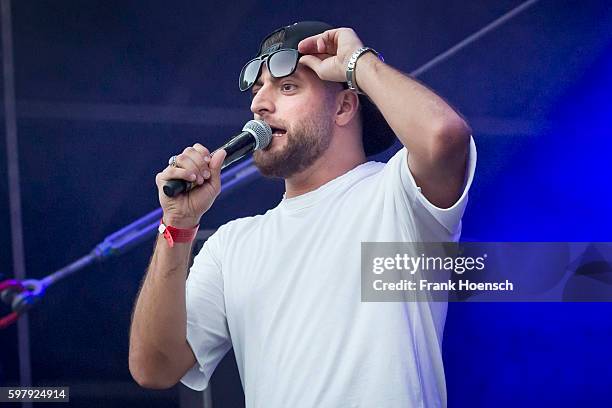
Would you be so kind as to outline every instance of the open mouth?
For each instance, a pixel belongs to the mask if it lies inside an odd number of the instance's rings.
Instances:
[[[286,130],[281,128],[272,127],[272,135],[275,136],[282,136],[286,134]]]

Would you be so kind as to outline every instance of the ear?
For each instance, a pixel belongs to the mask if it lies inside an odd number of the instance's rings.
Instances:
[[[338,93],[336,97],[336,114],[335,121],[338,126],[346,126],[353,118],[359,110],[359,99],[357,94],[353,91],[347,89]]]

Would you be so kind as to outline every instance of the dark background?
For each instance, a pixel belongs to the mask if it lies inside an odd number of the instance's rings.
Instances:
[[[278,26],[314,18],[354,28],[364,42],[383,53],[387,62],[408,73],[522,2],[518,1],[423,1],[287,2],[40,1],[25,0],[12,3],[22,214],[27,276],[39,279],[87,253],[106,236],[158,206],[154,178],[171,155],[198,141],[214,148],[250,119],[249,99],[237,90],[237,75],[244,62],[255,55],[260,38]],[[478,150],[478,167],[463,225],[463,239],[486,241],[612,241],[611,145],[612,127],[612,3],[608,1],[542,1],[419,78],[455,106],[471,123]],[[612,305],[606,303],[450,304],[444,340],[444,356],[450,406],[607,406],[612,402]],[[177,406],[175,390],[160,393],[137,388],[127,369],[128,332],[131,309],[151,252],[152,240],[121,257],[93,266],[51,288],[42,303],[29,313],[33,385],[70,385],[74,406]],[[261,179],[218,203],[202,220],[205,228],[214,228],[234,218],[263,212],[280,201],[283,183]],[[11,241],[6,170],[6,143],[0,143],[0,226],[0,273],[12,277]],[[214,406],[229,407],[243,403],[238,379],[232,376],[232,360],[227,360],[213,377]],[[0,332],[0,384],[19,383],[16,326]]]

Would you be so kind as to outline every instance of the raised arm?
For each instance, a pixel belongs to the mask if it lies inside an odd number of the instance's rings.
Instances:
[[[168,388],[176,384],[187,371],[195,364],[196,360],[186,338],[186,303],[185,290],[186,278],[192,243],[183,243],[175,242],[171,248],[163,238],[158,237],[149,267],[135,306],[131,325],[129,355],[129,368],[133,377],[141,386],[149,388]],[[177,166],[170,166],[156,176],[156,180],[160,202],[163,209],[163,221],[167,225],[183,229],[191,228],[198,224],[204,212],[208,210],[220,191],[220,168],[226,153],[222,151],[210,158],[208,150],[201,145],[197,144],[186,149],[176,160]],[[161,189],[169,179],[182,179],[196,182],[197,187],[185,194],[172,198],[166,197]]]
[[[418,185],[427,199],[436,206],[446,208],[455,203],[460,196],[465,174],[471,129],[458,113],[453,110],[442,98],[415,80],[379,60],[375,54],[369,52],[362,55],[357,61],[355,75],[358,88],[369,96],[379,109],[397,136],[409,152],[407,163]],[[322,80],[341,82],[346,81],[346,69],[348,61],[354,51],[364,45],[353,30],[349,28],[338,28],[303,40],[299,45],[300,53],[309,54],[302,57],[301,62],[313,69]]]

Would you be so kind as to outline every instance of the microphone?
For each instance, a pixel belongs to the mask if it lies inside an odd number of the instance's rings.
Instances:
[[[213,154],[218,150],[225,149],[227,154],[220,168],[223,169],[234,162],[242,158],[253,151],[267,147],[272,138],[272,132],[271,128],[266,122],[259,120],[251,120],[243,126],[242,132],[232,138],[226,143],[211,154]],[[162,188],[167,197],[174,197],[181,193],[190,191],[197,184],[180,179],[171,179]]]

